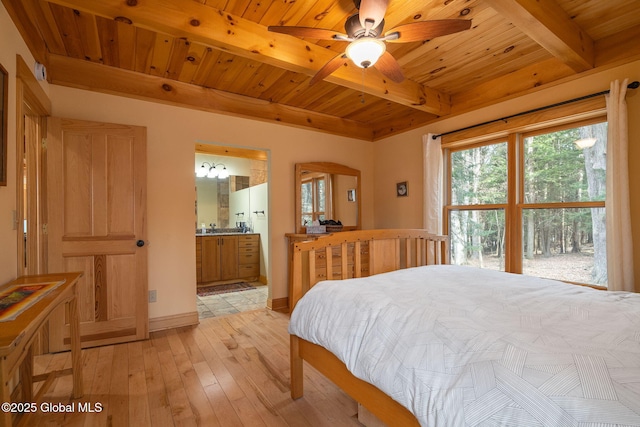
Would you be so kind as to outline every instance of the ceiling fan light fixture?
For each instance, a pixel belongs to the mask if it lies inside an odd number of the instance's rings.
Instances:
[[[385,45],[382,41],[372,38],[367,37],[356,40],[347,46],[346,51],[347,57],[353,61],[355,65],[361,68],[367,68],[373,66],[384,53],[386,49]]]

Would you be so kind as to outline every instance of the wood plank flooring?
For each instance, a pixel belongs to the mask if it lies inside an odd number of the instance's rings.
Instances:
[[[288,315],[263,309],[226,316],[203,319],[199,326],[152,333],[150,340],[83,350],[84,397],[75,401],[71,400],[72,379],[69,375],[57,378],[42,398],[38,407],[49,404],[75,404],[70,412],[38,412],[25,418],[21,424],[31,426],[242,426],[362,426],[357,420],[357,404],[311,367],[305,365],[305,396],[294,402],[289,395],[289,356]],[[70,353],[36,356],[34,373],[39,374],[54,368],[67,368],[71,366]],[[81,412],[80,405],[91,408],[100,412]]]

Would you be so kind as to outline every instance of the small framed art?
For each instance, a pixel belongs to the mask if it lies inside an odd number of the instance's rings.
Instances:
[[[396,191],[397,197],[404,197],[408,196],[408,185],[407,181],[403,181],[396,184]]]
[[[355,189],[348,189],[347,192],[347,201],[350,202],[355,202],[356,200],[356,193]]]

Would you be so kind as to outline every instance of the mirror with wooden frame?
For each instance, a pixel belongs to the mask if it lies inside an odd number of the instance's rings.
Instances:
[[[316,220],[330,220],[339,221],[343,226],[342,231],[361,229],[361,193],[360,189],[361,177],[360,171],[341,164],[326,162],[311,162],[309,163],[297,163],[295,169],[295,225],[297,233],[306,233],[306,227]]]

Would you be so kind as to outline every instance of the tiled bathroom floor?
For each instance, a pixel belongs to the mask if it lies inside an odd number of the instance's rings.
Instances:
[[[259,283],[251,283],[257,289],[220,294],[201,297],[197,295],[197,308],[200,319],[221,316],[246,311],[265,308],[267,301],[268,287]]]

